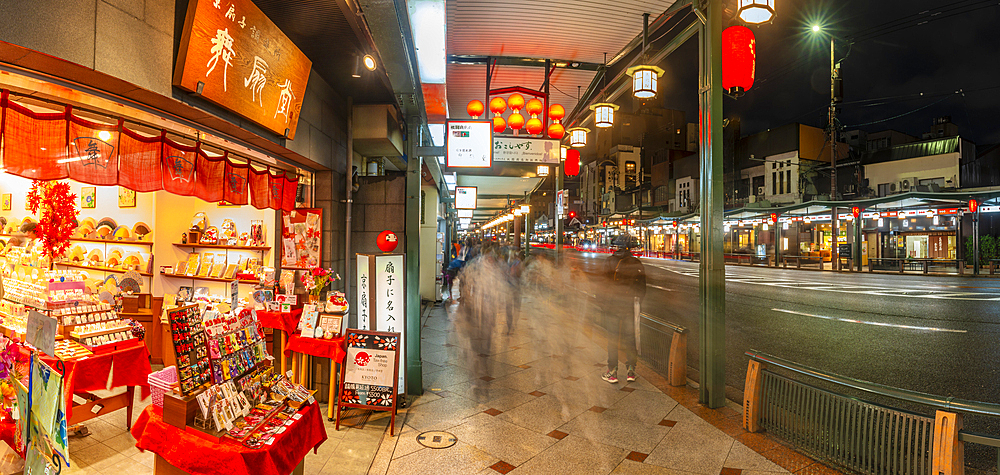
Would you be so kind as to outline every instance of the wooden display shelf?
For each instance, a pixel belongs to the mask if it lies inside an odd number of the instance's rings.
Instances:
[[[90,266],[86,265],[62,262],[58,262],[54,264],[57,265],[67,267],[91,270],[108,272],[121,273],[123,274],[131,270],[110,268],[97,266]],[[152,277],[152,273],[141,271],[134,271],[139,273],[140,275],[148,277]]]
[[[146,246],[151,248],[155,243],[148,241],[120,241],[108,240],[85,238],[70,238],[69,241],[74,242],[85,242],[92,243],[113,244],[138,245]]]
[[[175,274],[161,273],[161,277],[175,278],[189,280],[193,280],[230,283],[238,279],[234,278],[227,279],[223,278],[206,277],[198,276],[193,276],[181,274]],[[255,280],[239,279],[240,284],[254,284],[259,283],[259,280]]]
[[[217,249],[232,250],[263,251],[268,251],[272,248],[269,246],[234,246],[222,245],[200,244],[191,244],[173,243],[174,247],[197,248]]]
[[[100,330],[84,334],[76,334],[70,333],[70,336],[78,340],[98,336],[115,333],[125,332],[126,331],[131,332],[131,326],[125,326],[111,329]]]

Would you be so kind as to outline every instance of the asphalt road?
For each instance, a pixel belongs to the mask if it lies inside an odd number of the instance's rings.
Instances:
[[[727,397],[740,400],[748,361],[744,353],[752,349],[840,375],[931,394],[1000,404],[1000,279],[822,272],[728,265],[726,289],[726,371]],[[688,374],[697,380],[699,331],[698,320],[698,264],[673,260],[643,259],[647,273],[647,293],[642,305],[643,312],[656,319],[668,321],[691,329],[688,339]],[[570,251],[565,254],[567,264],[595,273],[607,255]],[[972,424],[977,431],[1000,437],[1000,421],[983,419]],[[875,399],[874,401],[927,414],[927,410]]]

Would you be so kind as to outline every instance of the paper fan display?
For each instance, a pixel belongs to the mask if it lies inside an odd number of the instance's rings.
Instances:
[[[83,227],[85,226],[94,229],[98,226],[95,219],[91,217],[86,217],[79,221],[79,227]]]
[[[122,278],[118,285],[119,285],[119,289],[123,292],[129,292],[135,294],[141,292],[141,284],[136,280],[131,278]]]
[[[88,238],[90,234],[94,231],[95,228],[84,225],[80,225],[76,230],[73,237],[76,238],[80,238],[84,239]]]
[[[71,250],[69,254],[69,260],[73,262],[82,262],[86,260],[86,249],[80,245],[75,245]]]
[[[109,240],[113,234],[114,228],[105,224],[101,224],[103,225],[98,226],[96,230],[97,236],[98,239]]]
[[[102,226],[109,226],[112,230],[118,227],[117,222],[112,218],[108,217],[104,217],[99,221],[97,223],[96,228],[100,228]]]
[[[107,291],[102,291],[98,294],[98,299],[99,297],[100,301],[106,303],[110,303],[114,301],[114,297],[113,294]]]
[[[130,271],[125,272],[122,277],[124,279],[129,279],[127,278],[133,279],[137,281],[142,282],[142,277],[139,273],[139,272],[132,270],[128,270]]]
[[[198,212],[193,217],[191,226],[190,230],[204,231],[208,228],[209,222],[206,212]]]
[[[118,268],[122,263],[120,256],[109,255],[105,262],[105,266],[111,268]]]
[[[131,238],[131,233],[128,226],[120,225],[113,230],[112,236],[112,240],[119,241],[123,241],[127,240]]]
[[[103,254],[100,249],[93,249],[87,256],[87,262],[91,265],[98,266],[104,261]]]
[[[136,252],[131,252],[125,256],[122,262],[123,267],[127,269],[131,269],[142,268],[144,261],[140,255]]]
[[[141,241],[146,241],[151,240],[152,234],[152,230],[150,226],[142,222],[138,222],[133,226],[132,233],[135,238]]]

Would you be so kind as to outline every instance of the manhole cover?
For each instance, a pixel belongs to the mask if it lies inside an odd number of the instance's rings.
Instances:
[[[440,431],[429,431],[420,434],[416,437],[417,442],[426,447],[436,449],[441,449],[453,446],[457,441],[457,437],[451,433]]]

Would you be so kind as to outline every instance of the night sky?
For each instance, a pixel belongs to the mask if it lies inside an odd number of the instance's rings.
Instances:
[[[838,37],[856,40],[850,48],[838,41],[837,59],[844,58],[841,71],[844,82],[844,101],[839,118],[846,131],[858,128],[871,132],[894,129],[917,137],[930,130],[932,118],[949,115],[958,127],[960,135],[983,146],[1000,142],[1000,39],[995,30],[1000,15],[1000,2],[973,0],[955,2],[921,0],[904,2],[895,0],[800,1],[776,0],[774,22],[751,27],[757,39],[757,72],[754,87],[738,100],[724,98],[725,117],[741,119],[741,131],[744,136],[794,121],[820,127],[825,126],[829,96],[829,36],[820,37],[808,28],[814,23],[828,26]],[[691,39],[664,63],[665,107],[686,111],[688,123],[697,121],[697,40]],[[952,93],[960,89],[966,91],[965,95]]]

